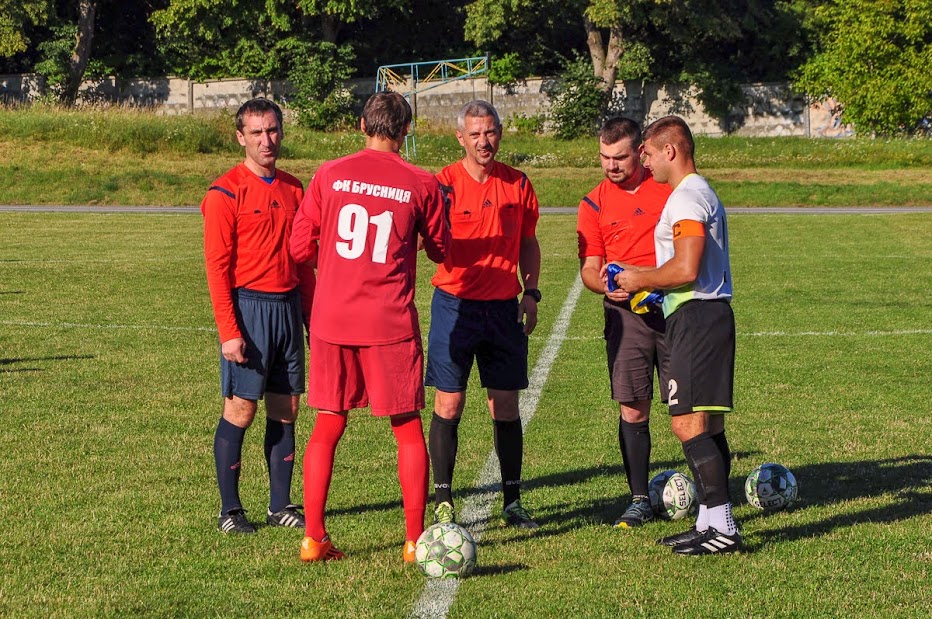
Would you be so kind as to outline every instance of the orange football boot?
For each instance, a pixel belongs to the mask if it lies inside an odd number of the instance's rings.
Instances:
[[[416,542],[409,540],[405,542],[403,550],[403,559],[405,563],[414,563],[416,560],[415,554],[416,548]]]
[[[344,559],[346,555],[334,546],[327,535],[319,542],[308,536],[303,539],[301,546],[300,555],[301,561],[308,562],[334,560]]]

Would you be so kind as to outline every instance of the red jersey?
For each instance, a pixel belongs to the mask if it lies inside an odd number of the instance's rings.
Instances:
[[[319,292],[311,314],[310,331],[320,339],[334,344],[364,346],[393,343],[421,335],[414,299],[418,235],[422,235],[428,257],[437,263],[444,259],[450,242],[439,183],[431,174],[406,162],[396,153],[364,149],[358,153],[325,163],[315,174],[295,220],[291,243],[292,256],[299,263],[317,254]]]
[[[278,170],[273,182],[267,183],[241,163],[214,182],[202,202],[201,209],[204,219],[204,249],[208,288],[221,343],[242,336],[233,308],[232,290],[240,287],[272,293],[289,291],[300,285],[303,306],[309,311],[314,289],[314,274],[312,268],[299,269],[289,255],[288,243],[294,218],[303,195],[303,186],[297,178]]]
[[[601,256],[605,262],[614,261],[641,266],[655,266],[654,230],[667,199],[672,190],[668,185],[657,183],[649,172],[634,193],[630,193],[608,179],[604,180],[583,199],[579,205],[577,230],[578,238],[578,257],[582,259],[591,256]]]
[[[481,184],[472,177],[460,161],[443,169],[437,176],[452,202],[450,213],[451,230],[453,239],[449,254],[432,279],[433,285],[460,298],[474,300],[502,300],[512,298],[521,293],[522,287],[517,274],[521,240],[535,235],[539,212],[538,200],[530,182],[525,174],[511,167],[496,161],[488,179]]]

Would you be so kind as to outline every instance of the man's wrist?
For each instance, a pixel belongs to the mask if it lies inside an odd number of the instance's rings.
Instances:
[[[542,295],[539,289],[535,288],[526,288],[524,291],[524,296],[529,297],[535,300],[538,304],[542,299]]]

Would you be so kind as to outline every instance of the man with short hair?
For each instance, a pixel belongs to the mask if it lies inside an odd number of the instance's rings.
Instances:
[[[495,160],[503,130],[497,111],[488,102],[476,100],[465,105],[458,114],[456,136],[465,152],[465,158],[443,169],[437,176],[451,202],[450,217],[453,240],[450,251],[432,279],[435,288],[431,309],[426,384],[436,388],[429,443],[434,480],[436,522],[455,521],[452,493],[453,474],[458,445],[458,425],[465,406],[465,392],[473,361],[477,362],[481,383],[486,389],[494,427],[494,444],[499,458],[503,493],[502,525],[531,529],[539,527],[520,502],[523,437],[519,408],[519,391],[528,387],[528,337],[536,327],[541,255],[535,231],[540,212],[536,195],[525,174]]]
[[[606,178],[582,200],[579,207],[577,232],[581,279],[588,289],[603,296],[604,330],[612,398],[620,403],[618,439],[632,502],[613,525],[618,528],[634,528],[653,519],[648,490],[651,443],[649,421],[655,368],[659,378],[661,399],[666,403],[668,358],[663,313],[657,304],[645,302],[644,295],[629,296],[627,292],[609,286],[605,268],[608,263],[655,267],[654,229],[671,189],[657,182],[640,162],[641,132],[639,125],[628,118],[616,117],[604,122],[599,134],[599,150],[600,162]]]
[[[733,410],[735,323],[731,306],[732,286],[726,215],[723,205],[706,180],[697,173],[694,158],[694,142],[688,126],[678,117],[668,116],[651,123],[644,135],[644,163],[657,180],[673,187],[655,231],[657,268],[630,266],[615,277],[616,284],[630,294],[657,288],[664,290],[663,310],[667,321],[667,339],[670,355],[669,403],[673,431],[682,444],[686,460],[696,482],[700,505],[695,529],[658,540],[678,554],[697,555],[735,552],[742,548],[742,538],[733,517],[728,482],[730,471],[730,450],[725,434],[725,413]]]
[[[245,160],[213,183],[200,206],[204,219],[204,247],[208,287],[220,340],[223,411],[214,438],[214,454],[222,505],[217,526],[225,533],[255,533],[255,528],[247,519],[238,492],[241,467],[241,451],[246,430],[253,422],[260,399],[265,399],[266,418],[265,451],[270,480],[270,499],[266,520],[271,526],[304,527],[300,506],[291,503],[290,495],[295,447],[294,424],[298,414],[299,394],[304,392],[305,367],[302,314],[310,307],[315,283],[312,267],[299,268],[289,256],[288,243],[294,217],[303,195],[303,185],[294,177],[276,168],[283,134],[281,109],[274,103],[262,98],[246,101],[236,113],[236,137],[245,151]]]
[[[370,406],[372,415],[388,417],[397,445],[397,465],[404,507],[406,532],[402,555],[404,562],[414,562],[415,542],[423,531],[427,497],[428,461],[420,415],[424,405],[423,356],[418,315],[414,301],[418,245],[422,243],[430,260],[441,262],[446,255],[450,240],[439,183],[431,174],[404,161],[399,155],[412,118],[410,106],[400,94],[382,91],[368,98],[359,124],[366,137],[363,151],[326,163],[317,170],[295,220],[291,246],[292,255],[299,264],[317,257],[319,291],[311,313],[308,405],[319,410],[304,458],[305,503],[307,523],[299,557],[305,562],[341,559],[346,555],[333,545],[324,523],[325,507],[333,472],[335,449],[345,430],[349,409]]]

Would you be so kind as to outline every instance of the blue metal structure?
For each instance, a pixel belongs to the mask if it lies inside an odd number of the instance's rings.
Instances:
[[[450,82],[474,77],[487,73],[490,66],[490,56],[488,55],[477,57],[385,65],[378,67],[375,92],[390,91],[401,93],[411,105],[415,117],[411,129],[405,141],[405,153],[407,158],[416,157],[416,144],[414,128],[417,114],[416,94]]]

